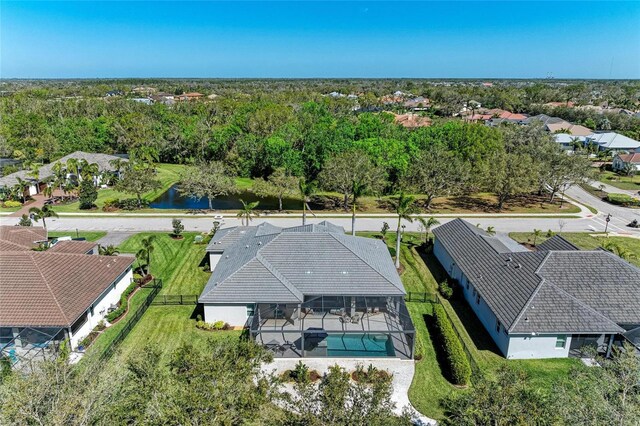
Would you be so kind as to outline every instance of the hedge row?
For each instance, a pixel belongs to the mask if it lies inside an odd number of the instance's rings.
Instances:
[[[625,206],[640,206],[640,201],[626,194],[616,193],[609,193],[607,196],[607,201],[613,204]]]
[[[128,303],[128,297],[138,286],[138,281],[133,281],[125,290],[122,294],[120,300],[119,307],[115,310],[106,315],[106,320],[110,323],[117,319],[125,313],[127,309]]]
[[[471,367],[465,354],[461,343],[443,307],[436,303],[433,307],[433,315],[440,345],[442,353],[446,362],[451,382],[460,385],[468,385],[471,375]]]

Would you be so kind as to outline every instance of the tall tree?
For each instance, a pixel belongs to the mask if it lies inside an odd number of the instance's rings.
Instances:
[[[154,244],[156,237],[155,235],[151,235],[141,239],[141,244],[140,242],[141,247],[136,254],[136,256],[139,260],[145,260],[145,275],[148,275],[150,272],[150,266],[151,256],[155,248]]]
[[[142,195],[147,192],[160,187],[160,183],[156,178],[156,170],[151,164],[145,163],[138,163],[131,161],[126,166],[120,179],[116,184],[116,188],[117,190],[135,195],[138,203],[138,208],[142,208]]]
[[[401,230],[402,220],[405,220],[409,222],[413,222],[413,218],[412,215],[419,212],[419,208],[415,203],[415,199],[413,196],[405,194],[404,192],[400,192],[398,196],[392,198],[390,202],[391,204],[391,209],[398,217],[396,233],[396,255],[395,264],[396,268],[400,268],[400,256]]]
[[[367,193],[374,193],[381,190],[385,183],[385,174],[383,170],[372,162],[366,154],[361,151],[350,151],[337,155],[328,160],[319,176],[319,179],[325,189],[339,191],[343,196],[343,209],[348,210],[349,197],[353,195],[354,188],[359,188],[362,194]]]
[[[279,207],[279,211],[283,211],[283,197],[295,194],[298,186],[299,177],[289,175],[284,168],[278,168],[269,176],[267,180],[257,179],[252,186],[252,191],[259,197],[266,197],[273,196],[278,199]]]
[[[213,200],[217,197],[235,193],[237,190],[234,179],[230,175],[222,162],[213,161],[208,163],[203,163],[199,165],[187,167],[180,177],[180,182],[179,191],[188,196],[198,200],[204,197],[208,200],[209,209],[213,211]]]
[[[420,152],[409,167],[408,178],[410,184],[417,192],[426,196],[426,208],[430,208],[433,199],[437,197],[453,195],[463,190],[465,184],[467,183],[469,175],[469,169],[466,163],[461,160],[455,153],[438,144],[430,144],[424,151]]]

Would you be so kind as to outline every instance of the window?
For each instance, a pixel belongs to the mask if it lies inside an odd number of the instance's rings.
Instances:
[[[496,320],[496,330],[499,334],[501,330],[501,324],[499,320]]]
[[[560,349],[564,349],[566,345],[567,336],[565,335],[559,335],[561,336],[557,336],[555,346],[555,348]]]
[[[480,294],[478,293],[476,297],[476,303],[479,304],[480,304],[481,298]]]
[[[255,305],[251,304],[250,305],[246,305],[246,309],[247,317],[250,317],[254,315],[255,307]]]
[[[468,290],[470,285],[468,280],[466,280],[466,289]]]

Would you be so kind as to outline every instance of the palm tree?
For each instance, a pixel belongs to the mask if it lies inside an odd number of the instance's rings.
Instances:
[[[310,198],[316,191],[316,185],[314,181],[307,182],[302,178],[299,183],[299,190],[302,197],[303,209],[302,224],[305,225],[306,223],[306,211],[307,209],[311,210],[308,205]]]
[[[422,225],[425,230],[425,235],[424,242],[426,243],[428,239],[428,236],[432,227],[433,227],[440,224],[440,223],[437,219],[433,217],[428,217],[430,218],[426,219],[422,217],[417,217],[418,222]]]
[[[51,199],[53,194],[53,188],[52,184],[46,184],[48,185],[44,188],[43,193],[48,199]]]
[[[44,228],[46,228],[46,218],[54,217],[58,218],[58,214],[48,205],[44,205],[41,209],[37,207],[33,207],[28,210],[33,219],[37,222],[42,218]]]
[[[23,200],[23,204],[26,203],[26,196],[25,194],[29,188],[30,185],[28,181],[26,181],[19,177],[16,177],[17,184],[16,185],[16,190],[20,193],[21,197]]]
[[[75,175],[77,177],[79,173],[79,163],[77,159],[75,158],[71,158],[67,160],[66,165],[66,169],[67,173]]]
[[[151,254],[152,254],[154,250],[154,246],[153,244],[155,240],[156,236],[155,235],[151,235],[141,240],[141,247],[136,254],[137,258],[140,264],[143,259],[146,265],[145,275],[149,275]]]
[[[492,226],[488,226],[486,230],[486,233],[491,236],[495,235],[496,233],[495,228]]]
[[[245,203],[241,198],[242,207],[236,217],[241,218],[243,226],[248,226],[253,216],[257,217],[260,213],[254,212],[255,208],[259,205],[259,201],[249,203]],[[246,220],[246,225],[244,224]]]
[[[534,238],[533,245],[535,248],[537,241],[537,239],[542,236],[542,231],[538,229],[534,229],[532,234]]]
[[[400,268],[400,254],[401,232],[401,223],[403,219],[413,223],[413,217],[410,216],[416,213],[420,210],[415,203],[415,198],[410,195],[406,195],[403,191],[397,196],[392,198],[390,201],[393,212],[398,215],[398,218],[396,234],[396,254],[395,265],[397,269]]]
[[[99,245],[99,253],[100,255],[111,256],[115,256],[119,254],[120,253],[118,249],[114,245],[110,245],[106,246]]]
[[[80,166],[80,172],[82,180],[91,180],[94,182],[94,186],[97,182],[97,177],[99,173],[99,167],[97,163],[89,163],[83,159]]]

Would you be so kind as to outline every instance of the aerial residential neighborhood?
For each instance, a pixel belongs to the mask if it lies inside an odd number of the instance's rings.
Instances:
[[[114,425],[421,426],[640,425],[640,15],[639,2],[294,2],[57,1],[0,3],[0,425],[108,426]]]

